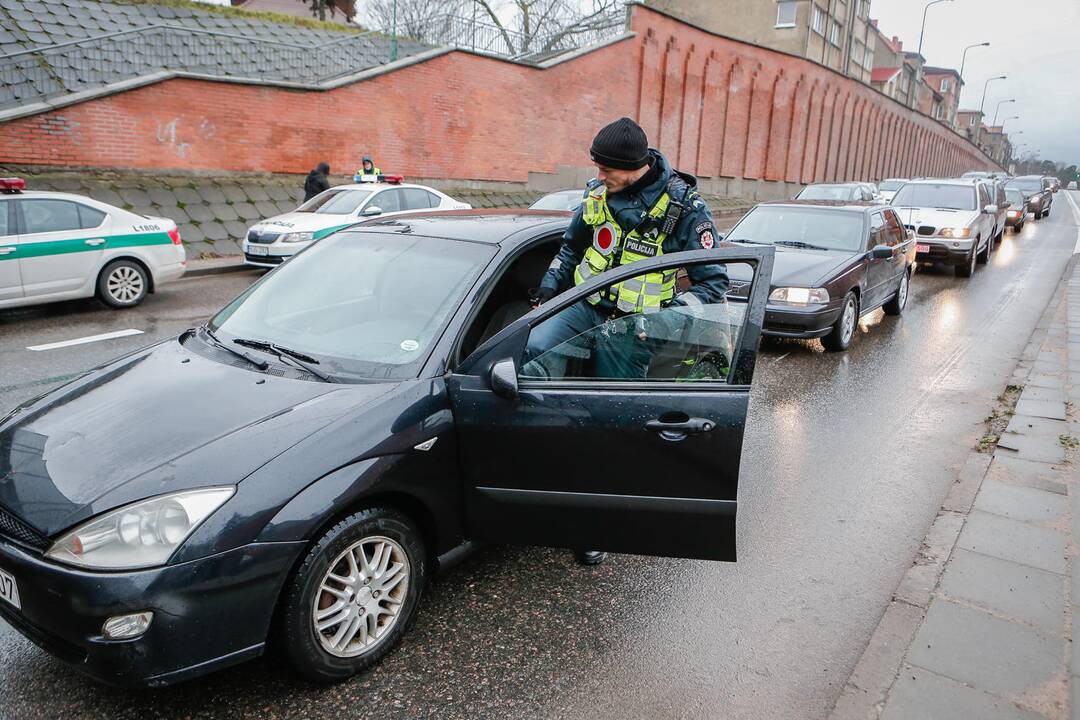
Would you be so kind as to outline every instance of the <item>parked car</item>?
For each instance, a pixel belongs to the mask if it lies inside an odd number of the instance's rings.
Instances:
[[[1068,184],[1067,189],[1070,190],[1076,190],[1077,188],[1077,182],[1075,181],[1070,181]]]
[[[0,617],[80,672],[117,685],[167,685],[260,655],[271,638],[299,672],[318,681],[339,681],[385,657],[409,626],[430,576],[465,556],[477,540],[734,561],[740,450],[774,251],[771,247],[729,247],[663,255],[613,269],[531,310],[527,298],[556,254],[570,216],[522,211],[398,216],[331,234],[263,277],[204,325],[106,364],[0,419]],[[536,357],[523,357],[531,331],[594,294],[637,275],[716,263],[756,269],[752,292],[716,304],[671,305],[648,316],[648,379],[596,377],[595,354],[639,338],[641,314],[614,318]],[[567,472],[573,461],[605,448],[605,473]]]
[[[529,209],[534,210],[553,210],[573,212],[581,205],[584,199],[585,189],[576,189],[559,191],[548,194],[539,199],[530,205]]]
[[[1010,187],[1005,189],[1006,198],[1009,203],[1009,207],[1007,211],[1006,223],[1007,227],[1012,227],[1017,234],[1022,230],[1026,222],[1027,210],[1026,201],[1023,194],[1019,189]]]
[[[777,249],[763,331],[767,335],[791,338],[820,338],[826,350],[844,351],[852,341],[859,318],[882,306],[886,314],[899,315],[905,309],[915,258],[915,242],[893,209],[879,204],[853,204],[836,201],[792,201],[760,204],[743,217],[726,237],[727,242],[773,246]],[[735,292],[748,290],[747,278],[733,277]]]
[[[796,195],[795,200],[826,200],[849,201],[878,201],[877,189],[869,183],[861,183],[854,182],[848,183],[813,184],[807,186]]]
[[[894,197],[892,204],[897,210],[904,225],[916,234],[916,257],[919,262],[944,264],[953,266],[958,277],[969,277],[974,273],[976,262],[986,263],[994,247],[998,206],[991,196],[992,185],[981,179],[921,179],[908,182]]]
[[[1052,192],[1056,193],[1060,190],[1061,186],[1061,181],[1056,177],[1050,177],[1049,179],[1051,183]]]
[[[376,181],[335,186],[315,196],[292,212],[259,221],[250,227],[242,244],[245,264],[261,267],[275,267],[312,243],[342,228],[368,218],[434,210],[470,209],[471,205],[459,201],[431,187],[403,183],[402,176],[388,175],[376,175]]]
[[[994,224],[993,249],[997,247],[1003,238],[1007,222],[1007,210],[1010,204],[1007,198],[1005,190],[1005,181],[995,177],[991,177],[985,181],[990,199],[990,204],[997,206],[997,211],[993,214]]]
[[[0,178],[0,308],[21,306],[97,296],[104,303],[115,308],[133,308],[162,284],[180,278],[186,270],[186,255],[176,223],[170,219],[140,215],[78,194],[26,190],[26,183],[20,178]]]
[[[1013,187],[1024,193],[1027,206],[1032,213],[1035,220],[1048,216],[1051,210],[1053,201],[1053,192],[1049,178],[1035,175],[1015,177],[1007,183],[1006,187]]]
[[[907,179],[890,178],[882,181],[878,186],[879,193],[882,202],[889,203],[895,194],[907,181]]]

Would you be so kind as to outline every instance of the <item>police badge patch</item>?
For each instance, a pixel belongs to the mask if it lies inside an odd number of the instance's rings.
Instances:
[[[711,231],[706,231],[701,233],[699,237],[702,248],[707,249],[712,249],[714,246],[714,237]]]

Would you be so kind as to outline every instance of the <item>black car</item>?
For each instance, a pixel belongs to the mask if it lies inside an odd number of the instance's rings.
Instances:
[[[1022,191],[1017,188],[1011,187],[1007,187],[1005,190],[1006,199],[1009,204],[1006,215],[1006,227],[1011,227],[1017,232],[1021,231],[1026,223],[1027,209],[1026,200]]]
[[[1027,207],[1033,214],[1035,221],[1050,214],[1053,201],[1053,191],[1049,178],[1032,175],[1016,177],[1008,181],[1005,188],[1015,188],[1023,193]]]
[[[767,335],[790,338],[820,338],[826,350],[844,351],[852,340],[859,317],[881,307],[889,315],[899,315],[905,307],[915,259],[915,243],[893,209],[880,204],[794,201],[760,204],[750,211],[727,235],[728,242],[776,246],[777,250],[763,332]]]
[[[380,660],[404,632],[430,576],[461,558],[478,540],[734,561],[740,450],[773,256],[772,248],[737,247],[664,255],[610,271],[531,310],[526,298],[554,257],[570,218],[564,213],[457,212],[389,218],[329,235],[263,277],[206,324],[114,361],[17,410],[0,422],[0,616],[48,651],[98,680],[120,685],[165,685],[260,655],[271,638],[301,673],[320,681],[340,680]],[[523,363],[529,331],[612,284],[641,274],[716,263],[757,279],[741,297],[710,305],[671,305],[653,314],[619,316]],[[647,377],[596,377],[594,357],[619,343],[648,344]]]

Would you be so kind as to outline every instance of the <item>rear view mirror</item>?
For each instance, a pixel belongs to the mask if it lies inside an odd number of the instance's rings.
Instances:
[[[494,364],[491,369],[490,376],[490,382],[493,393],[500,397],[508,399],[518,398],[517,369],[513,359],[504,359]]]
[[[362,216],[367,217],[371,217],[379,215],[383,212],[379,207],[375,206],[371,206],[364,209],[361,213]]]
[[[892,257],[893,253],[893,249],[891,246],[883,245],[876,245],[871,252],[871,256],[876,259],[887,259]]]

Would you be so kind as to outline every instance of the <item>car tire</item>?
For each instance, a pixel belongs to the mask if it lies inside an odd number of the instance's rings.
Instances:
[[[901,315],[906,305],[909,293],[910,271],[905,270],[898,288],[897,293],[892,298],[881,307],[886,315],[897,316]]]
[[[988,239],[984,250],[977,252],[976,257],[978,264],[986,264],[989,260],[993,247],[993,236],[991,235]]]
[[[148,274],[141,264],[130,260],[117,260],[106,265],[99,275],[97,282],[97,294],[100,300],[111,307],[120,309],[133,307],[142,302],[149,290],[150,279]]]
[[[954,270],[956,277],[965,278],[970,278],[974,274],[976,265],[976,254],[974,246],[965,265],[959,265],[954,267]]]
[[[840,314],[832,326],[830,332],[821,338],[822,345],[826,350],[834,352],[843,351],[849,347],[855,333],[859,318],[858,309],[858,299],[854,292],[850,292],[845,296]]]
[[[392,509],[377,507],[354,513],[334,525],[315,541],[285,587],[275,641],[297,673],[319,683],[338,683],[379,662],[391,651],[413,620],[426,580],[426,551],[421,533],[408,517]],[[319,606],[323,617],[316,617]],[[339,603],[341,607],[328,614]]]

